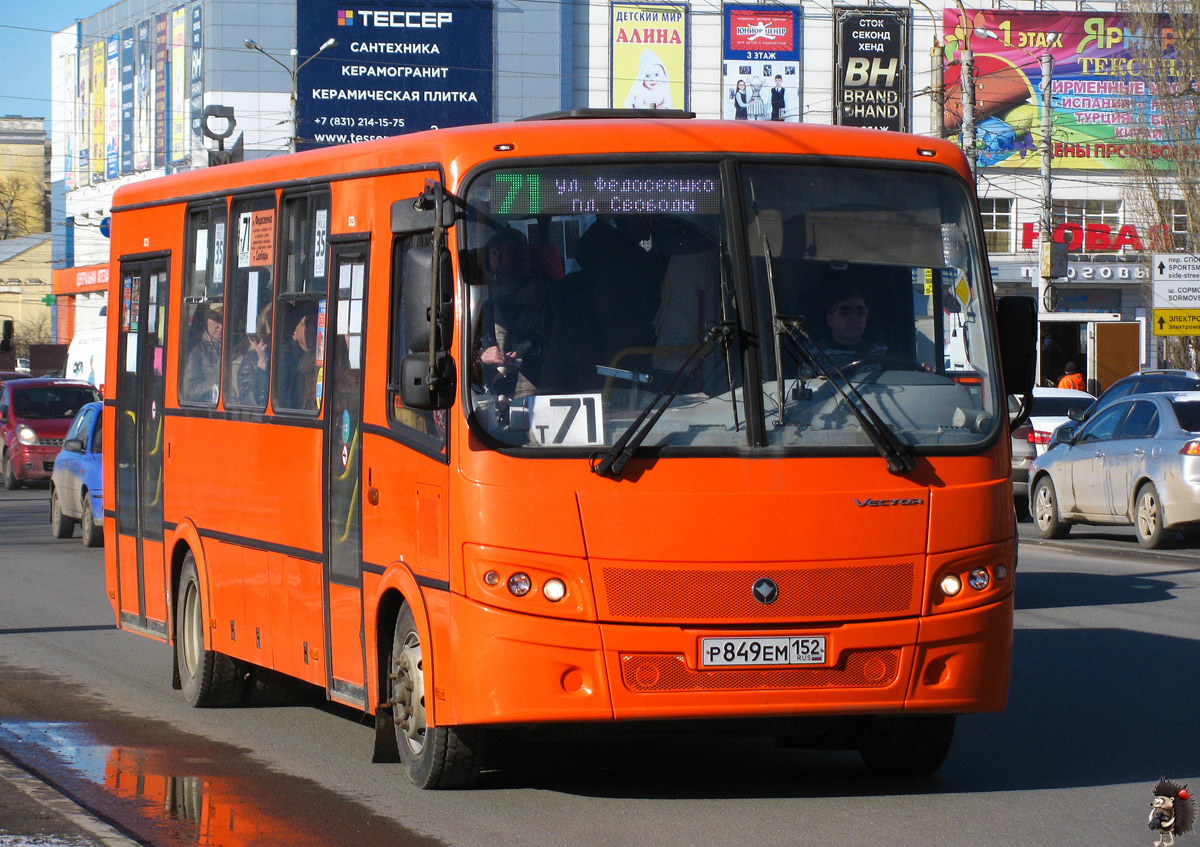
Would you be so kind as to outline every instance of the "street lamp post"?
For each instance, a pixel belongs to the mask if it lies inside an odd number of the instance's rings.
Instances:
[[[288,152],[294,152],[297,144],[297,84],[299,72],[310,62],[325,51],[337,45],[336,39],[331,37],[320,46],[317,51],[297,66],[296,62],[298,54],[297,48],[292,48],[289,52],[291,59],[291,66],[285,64],[262,48],[257,42],[249,38],[244,39],[244,46],[248,49],[257,51],[281,67],[289,75],[290,85],[289,118],[291,126],[288,141]]]

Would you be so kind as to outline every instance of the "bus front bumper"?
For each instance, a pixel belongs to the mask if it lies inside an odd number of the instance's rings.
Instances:
[[[839,715],[898,712],[961,713],[999,710],[1005,706],[1012,644],[1013,596],[1011,592],[999,602],[962,611],[890,621],[781,629],[595,624],[522,615],[479,604],[458,595],[451,595],[452,643],[435,668],[438,723],[457,725]],[[713,637],[754,638],[784,635],[826,636],[826,662],[819,667],[703,667],[700,663],[700,639]]]

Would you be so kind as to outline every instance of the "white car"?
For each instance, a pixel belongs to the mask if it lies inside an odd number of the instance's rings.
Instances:
[[[1035,458],[1045,453],[1051,445],[1051,436],[1056,428],[1071,421],[1067,413],[1072,409],[1085,410],[1096,400],[1091,394],[1080,390],[1043,387],[1034,387],[1031,413],[1027,422],[1012,430],[1012,477],[1015,496],[1026,497],[1029,493],[1028,480],[1029,468]],[[1008,401],[1010,420],[1015,417],[1020,408],[1022,398],[1009,394]]]

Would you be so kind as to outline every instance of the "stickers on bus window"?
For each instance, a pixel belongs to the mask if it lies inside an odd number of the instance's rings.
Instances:
[[[530,398],[530,436],[536,443],[546,446],[564,446],[571,447],[600,445],[604,443],[603,410],[600,393],[595,394],[541,395]]]

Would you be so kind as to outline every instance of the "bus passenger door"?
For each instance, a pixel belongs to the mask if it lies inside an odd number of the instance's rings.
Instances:
[[[165,362],[168,322],[169,263],[167,255],[121,262],[120,329],[117,348],[119,363],[115,398],[116,410],[115,503],[117,538],[118,599],[122,626],[166,638],[169,632],[166,573],[164,559],[163,503]]]
[[[329,689],[334,700],[366,707],[362,584],[362,497],[361,470],[364,338],[368,258],[368,242],[357,241],[331,244],[332,292],[326,337],[326,358],[325,501],[328,509],[325,563]]]

